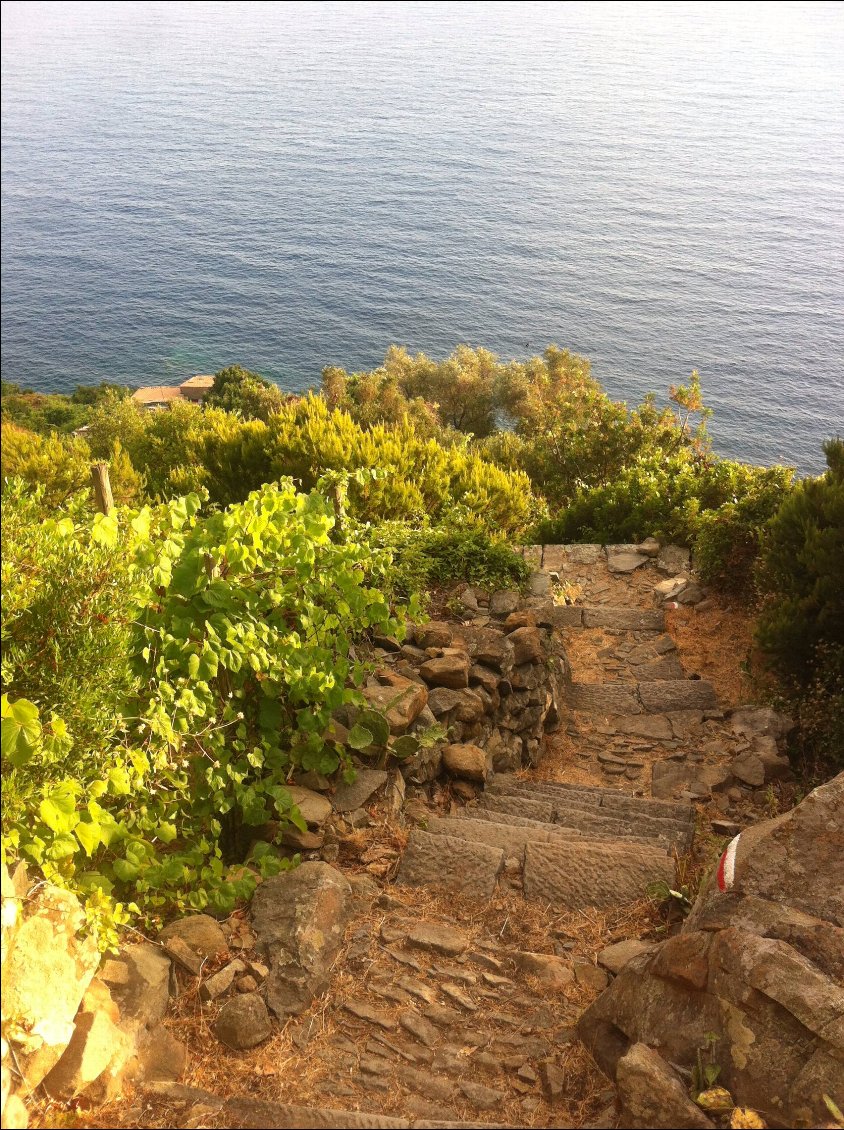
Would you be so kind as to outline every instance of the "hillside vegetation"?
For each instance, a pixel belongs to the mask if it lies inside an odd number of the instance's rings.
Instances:
[[[782,698],[801,719],[796,752],[817,773],[840,762],[844,739],[844,443],[830,440],[826,475],[796,483],[791,468],[759,468],[718,457],[710,447],[699,379],[670,389],[665,406],[650,397],[633,409],[608,397],[590,374],[587,360],[554,347],[526,362],[503,363],[485,351],[461,347],[442,363],[392,347],[380,368],[362,374],[326,368],[320,392],[288,398],[258,375],[235,366],[220,372],[205,407],[177,402],[162,412],[141,410],[118,387],[104,386],[60,398],[3,388],[3,852],[82,894],[105,945],[128,917],[157,917],[173,905],[225,909],[250,893],[257,876],[290,865],[281,840],[301,820],[286,786],[295,768],[344,772],[357,750],[398,758],[412,753],[408,743],[387,746],[383,719],[361,699],[372,633],[402,636],[405,614],[417,614],[429,588],[464,579],[492,589],[524,583],[527,566],[510,547],[521,542],[638,541],[650,535],[692,546],[703,580],[760,609],[758,639],[780,681]],[[117,508],[108,517],[94,512],[90,488],[91,461],[108,460]],[[347,706],[362,711],[357,724],[339,732],[332,719]]]

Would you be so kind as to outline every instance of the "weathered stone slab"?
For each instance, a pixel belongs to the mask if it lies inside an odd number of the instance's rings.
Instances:
[[[533,609],[536,618],[536,622],[540,627],[561,628],[570,626],[575,627],[581,627],[583,618],[583,607],[575,605],[559,605],[549,601]]]
[[[647,885],[657,880],[674,881],[674,865],[666,851],[627,843],[615,845],[574,842],[568,844],[527,844],[525,850],[524,881],[525,898],[567,909],[581,909],[592,906],[599,908],[622,905],[645,896]]]
[[[585,607],[583,611],[583,626],[587,628],[607,628],[619,630],[644,631],[665,631],[665,616],[661,610],[603,607]]]
[[[581,832],[552,827],[511,826],[490,821],[434,817],[429,820],[426,829],[431,834],[457,837],[479,843],[484,843],[504,851],[509,856],[520,855],[525,843],[530,841],[544,843],[581,837]]]
[[[543,546],[541,545],[530,545],[521,547],[520,552],[527,563],[535,569],[540,569],[542,564],[542,558]]]
[[[636,678],[641,682],[680,680],[684,679],[684,672],[679,658],[674,652],[658,659],[636,666],[635,671]]]
[[[603,714],[638,714],[642,712],[642,706],[635,685],[613,684],[595,684],[573,683],[567,689],[568,705],[575,710]]]
[[[640,683],[638,689],[640,698],[645,711],[651,713],[663,713],[676,710],[695,709],[703,710],[713,708],[717,705],[717,698],[712,684],[706,680],[658,680],[651,682]]]
[[[630,574],[649,561],[649,557],[634,551],[626,551],[618,553],[608,554],[607,564],[610,572],[618,574]]]
[[[656,714],[625,716],[609,719],[610,723],[619,734],[650,739],[656,741],[671,741],[674,736],[670,720],[664,716]]]
[[[691,1099],[683,1082],[659,1054],[641,1043],[636,1043],[618,1063],[616,1081],[625,1125],[649,1127],[658,1130],[681,1127],[691,1130],[711,1130],[715,1125]]]
[[[504,851],[486,844],[474,843],[448,836],[437,836],[414,828],[411,834],[403,856],[397,880],[399,884],[410,886],[433,885],[447,891],[475,896],[491,897],[504,864]]]
[[[553,823],[556,815],[556,803],[551,799],[503,795],[488,792],[478,803],[478,808],[494,812],[504,812],[511,815],[528,817],[533,820],[546,823]]]
[[[558,815],[564,815],[564,806],[574,804],[581,806],[589,805],[605,813],[616,812],[677,821],[687,824],[693,822],[693,812],[689,803],[658,800],[652,798],[632,796],[606,788],[573,785],[567,783],[550,781],[523,782],[513,777],[500,775],[487,787],[500,792],[504,791],[513,792],[517,795],[532,795],[556,797],[560,808]]]

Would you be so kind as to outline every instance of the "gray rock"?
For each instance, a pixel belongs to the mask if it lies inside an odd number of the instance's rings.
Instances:
[[[619,1099],[626,1125],[657,1130],[684,1130],[711,1130],[714,1125],[692,1101],[679,1077],[657,1053],[641,1043],[636,1043],[619,1062],[616,1077]]]
[[[273,1012],[280,1018],[301,1013],[327,984],[333,963],[339,951],[351,910],[351,887],[342,874],[323,861],[306,862],[293,870],[270,878],[258,887],[252,902],[252,925],[258,940],[257,945],[267,958],[270,970],[266,983],[267,1001]]]
[[[228,1001],[223,1007],[213,1026],[214,1035],[227,1046],[235,1050],[244,1050],[256,1046],[270,1037],[272,1030],[269,1014],[262,998],[257,992],[240,994]]]
[[[149,943],[140,943],[122,947],[119,958],[128,966],[129,976],[126,984],[111,987],[112,997],[120,1009],[121,1027],[152,1028],[164,1018],[169,1004],[171,961],[161,949]]]
[[[754,738],[758,736],[779,739],[786,736],[794,727],[794,723],[792,719],[775,711],[768,707],[756,707],[746,706],[733,711],[730,716],[730,725],[734,732]]]
[[[313,790],[293,785],[288,785],[287,789],[306,823],[312,827],[321,827],[332,813],[332,805],[327,797]]]
[[[246,965],[237,958],[225,966],[202,983],[200,987],[200,994],[203,1000],[211,1001],[225,994],[233,985],[239,974],[246,972]]]
[[[471,895],[475,897],[491,897],[496,887],[498,877],[504,865],[504,852],[485,844],[471,843],[452,837],[431,835],[415,828],[411,833],[402,860],[397,879],[398,884],[409,886],[436,885],[442,890]]]
[[[582,839],[563,843],[546,844],[528,843],[525,849],[524,880],[525,897],[544,904],[569,909],[601,908],[627,903],[643,897],[649,884],[659,880],[674,883],[674,864],[664,850],[631,843],[608,844],[584,843]]]
[[[505,617],[519,608],[521,600],[518,592],[507,590],[498,590],[491,595],[489,609],[491,614],[497,617]]]
[[[340,782],[337,786],[331,801],[335,810],[342,813],[351,811],[366,804],[374,794],[387,783],[387,771],[362,768],[358,768],[355,779],[352,783]]]
[[[691,557],[689,549],[672,545],[667,545],[662,547],[658,555],[656,563],[659,570],[666,575],[672,577],[682,573],[688,573],[690,569],[690,561]]]
[[[548,573],[540,572],[534,572],[529,579],[528,586],[528,591],[531,597],[541,598],[549,596],[552,590],[552,579]]]
[[[649,561],[649,557],[637,552],[626,552],[614,554],[608,557],[607,564],[610,573],[627,574],[631,573]]]

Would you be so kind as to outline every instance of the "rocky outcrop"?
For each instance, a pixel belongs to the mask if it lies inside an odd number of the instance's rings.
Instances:
[[[608,989],[581,1018],[578,1031],[604,1071],[618,1082],[622,1100],[630,1089],[629,1053],[635,1044],[658,1050],[661,1059],[690,1070],[714,1033],[719,1079],[738,1105],[764,1110],[769,1124],[780,1127],[818,1125],[829,1117],[822,1095],[826,1094],[841,1106],[844,1097],[844,992],[841,986],[844,951],[844,773],[809,795],[794,811],[742,833],[734,854],[702,891],[681,933],[630,961]],[[630,1126],[661,1125],[633,1102]]]

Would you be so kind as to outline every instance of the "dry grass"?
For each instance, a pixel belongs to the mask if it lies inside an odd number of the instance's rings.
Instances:
[[[712,682],[721,705],[726,708],[753,701],[758,675],[752,639],[754,623],[752,615],[745,608],[717,606],[701,613],[684,606],[666,612],[668,630],[676,643],[684,669]]]

